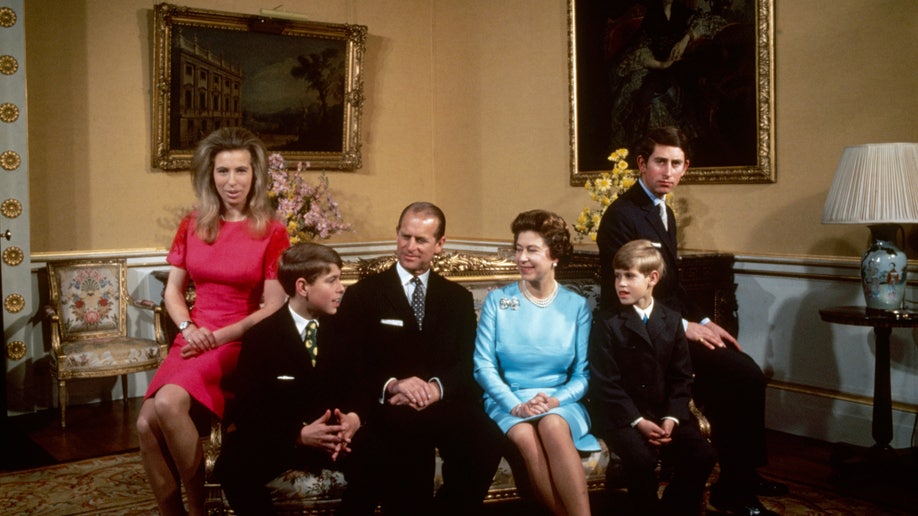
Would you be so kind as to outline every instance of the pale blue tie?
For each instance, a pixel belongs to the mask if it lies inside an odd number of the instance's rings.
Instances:
[[[668,232],[668,219],[665,201],[661,201],[659,204],[660,213],[661,219],[664,227]]]

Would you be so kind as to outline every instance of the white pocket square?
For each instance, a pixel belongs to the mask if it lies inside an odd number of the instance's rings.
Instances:
[[[291,381],[295,379],[293,376],[283,375],[281,375],[277,377],[278,380],[287,381]]]
[[[404,325],[403,321],[399,319],[381,319],[381,324],[386,325],[392,326],[403,327]]]

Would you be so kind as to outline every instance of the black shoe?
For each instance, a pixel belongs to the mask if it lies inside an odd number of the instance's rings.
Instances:
[[[718,489],[718,484],[711,489],[710,502],[717,510],[729,515],[750,516],[779,516],[779,514],[764,507],[758,499],[754,496],[742,499],[729,493],[724,489]]]
[[[757,475],[755,489],[756,494],[759,496],[765,496],[769,497],[774,496],[783,496],[788,494],[789,490],[788,486],[783,483],[768,480],[762,477]]]

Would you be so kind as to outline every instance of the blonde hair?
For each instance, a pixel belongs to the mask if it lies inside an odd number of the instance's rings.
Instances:
[[[614,256],[613,261],[613,268],[617,270],[628,270],[635,267],[641,274],[647,275],[656,270],[662,278],[665,271],[665,265],[662,254],[649,240],[643,239],[631,241],[622,246]]]
[[[192,158],[192,181],[196,195],[200,203],[195,228],[196,235],[206,243],[214,243],[220,228],[220,217],[223,213],[224,207],[215,185],[213,175],[216,157],[221,151],[246,150],[250,153],[252,170],[254,179],[247,198],[244,212],[248,219],[249,227],[253,234],[260,236],[264,234],[269,222],[275,218],[275,211],[268,198],[267,193],[270,188],[267,161],[267,153],[264,143],[250,131],[240,127],[224,127],[214,131],[199,143]]]

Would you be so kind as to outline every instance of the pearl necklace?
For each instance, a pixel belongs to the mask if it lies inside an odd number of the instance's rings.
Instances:
[[[529,290],[524,280],[520,280],[520,288],[525,298],[538,307],[543,308],[547,307],[553,302],[557,295],[559,290],[557,281],[553,280],[554,288],[550,295],[544,298],[536,298]]]

